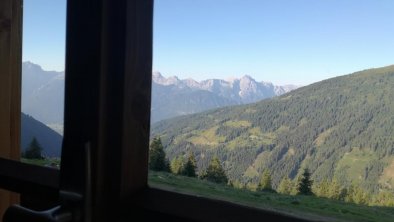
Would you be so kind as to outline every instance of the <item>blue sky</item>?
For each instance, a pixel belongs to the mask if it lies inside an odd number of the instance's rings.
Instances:
[[[23,11],[23,49],[22,56],[23,61],[29,61],[41,65],[46,70],[53,70],[62,71],[64,70],[65,56],[65,48],[66,2],[65,0],[24,0]]]
[[[199,80],[210,78],[224,78],[248,74],[260,81],[269,81],[279,84],[307,84],[324,79],[368,68],[394,64],[394,14],[394,0],[272,0],[268,1],[262,0],[156,0],[154,19],[154,70],[159,71],[165,76],[177,75],[181,78],[192,78]],[[64,68],[65,0],[25,0],[24,39],[24,49],[23,58],[42,65],[45,69],[60,70]]]

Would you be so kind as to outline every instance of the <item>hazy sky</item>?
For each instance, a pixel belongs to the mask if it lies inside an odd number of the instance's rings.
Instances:
[[[224,78],[248,74],[260,81],[269,81],[279,84],[306,84],[339,75],[346,74],[363,69],[394,64],[394,0],[388,0],[236,0],[156,0],[154,19],[154,70],[159,71],[165,76],[177,75],[181,78],[192,78],[199,80],[210,78]],[[37,63],[50,70],[64,70],[65,0],[24,0],[24,42],[23,59]]]

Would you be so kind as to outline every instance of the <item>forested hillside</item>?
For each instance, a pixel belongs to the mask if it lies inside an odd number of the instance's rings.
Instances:
[[[38,121],[32,117],[21,112],[21,149],[23,153],[35,137],[42,148],[43,148],[42,153],[45,157],[60,157],[61,153],[62,140],[63,140],[62,136],[44,124]]]
[[[380,189],[394,189],[394,66],[381,68],[366,70],[349,75],[330,79],[298,89],[284,95],[249,105],[233,106],[159,122],[152,127],[152,136],[161,136],[169,160],[181,155],[187,155],[190,151],[194,153],[199,169],[205,169],[212,156],[219,156],[230,179],[233,183],[257,183],[265,169],[271,170],[273,186],[277,187],[283,177],[295,178],[302,168],[308,168],[312,174],[312,178],[317,184],[324,179],[330,180],[334,179],[344,186],[356,184],[372,192],[376,192]]]

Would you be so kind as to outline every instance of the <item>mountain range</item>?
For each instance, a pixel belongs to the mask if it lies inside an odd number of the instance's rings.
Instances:
[[[240,78],[234,78],[229,80],[215,79],[210,79],[198,82],[192,79],[187,79],[181,80],[175,76],[167,78],[163,77],[160,72],[153,72],[152,79],[152,113],[151,122],[154,123],[161,120],[181,115],[196,113],[207,110],[227,106],[252,103],[263,99],[281,95],[297,88],[295,85],[276,86],[269,82],[258,82],[250,76],[246,75]]]
[[[153,72],[152,77],[153,81],[152,86],[152,123],[165,119],[181,115],[195,113],[210,109],[226,106],[250,103],[263,99],[283,94],[297,87],[292,85],[282,86],[276,86],[271,83],[265,82],[258,82],[248,75],[238,79],[227,80],[211,79],[199,82],[191,79],[181,80],[175,76],[167,78],[163,77],[159,72]],[[64,103],[64,84],[65,76],[64,72],[48,71],[43,70],[39,65],[29,62],[23,62],[22,67],[22,111],[56,130],[61,133],[63,121]]]
[[[305,167],[309,169],[315,182],[335,180],[347,187],[351,184],[358,184],[365,189],[374,192],[383,189],[393,190],[394,186],[394,81],[394,66],[365,70],[348,75],[329,79],[299,88],[283,95],[251,104],[220,108],[196,114],[183,116],[161,121],[152,126],[152,137],[160,135],[169,160],[179,156],[187,156],[191,151],[195,154],[199,171],[206,168],[211,158],[215,155],[221,160],[230,179],[234,182],[246,184],[258,182],[263,171],[267,169],[271,172],[273,185],[275,188],[283,177],[296,178]]]
[[[40,66],[30,62],[24,62],[22,65],[22,112],[31,116],[47,125],[55,127],[59,125],[62,126],[63,122],[64,104],[64,91],[65,85],[64,83],[65,79],[64,72],[48,71],[44,71]]]
[[[191,79],[184,80],[180,80],[176,77],[165,78],[158,72],[153,72],[152,107],[152,122],[176,116],[199,112],[209,109],[252,102],[261,99],[281,94],[291,90],[296,86],[290,86],[279,87],[272,84],[263,82],[259,83],[249,76],[245,76],[240,79],[235,79],[228,81],[214,79],[198,82]],[[23,62],[22,67],[22,148],[24,151],[34,136],[36,137],[43,147],[44,155],[49,156],[60,156],[61,145],[63,126],[65,76],[65,72],[47,71],[43,70],[40,66],[31,62]]]

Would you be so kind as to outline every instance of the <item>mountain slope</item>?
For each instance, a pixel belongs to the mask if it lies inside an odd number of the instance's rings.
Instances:
[[[55,157],[60,157],[61,151],[62,140],[62,136],[57,133],[42,123],[27,115],[21,112],[21,147],[22,151],[26,150],[26,149],[34,137],[37,139],[43,149],[42,153],[44,156]]]
[[[30,62],[24,62],[22,65],[22,112],[32,116],[38,120],[46,124],[63,124],[64,100],[64,72],[45,71],[39,66]]]
[[[302,167],[309,168],[315,181],[334,178],[344,185],[359,183],[366,189],[376,191],[380,188],[394,189],[394,100],[394,89],[394,66],[382,68],[366,70],[349,75],[323,81],[293,91],[282,96],[269,99],[253,104],[222,108],[198,114],[180,117],[158,123],[153,126],[152,134],[161,136],[169,158],[186,154],[191,150],[195,152],[199,168],[205,168],[213,155],[217,155],[224,163],[225,168],[233,181],[237,180],[244,183],[256,183],[265,167],[272,171],[274,187],[283,176],[296,177]]]

